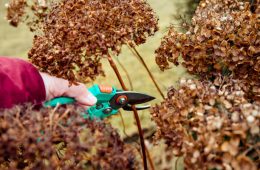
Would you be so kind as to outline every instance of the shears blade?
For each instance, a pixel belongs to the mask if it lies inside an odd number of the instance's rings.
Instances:
[[[128,111],[132,111],[132,105],[142,104],[153,100],[155,99],[155,97],[142,93],[135,92],[131,91],[119,91],[115,94],[118,96],[126,96],[127,98],[127,103],[123,106],[121,107],[125,110]],[[142,110],[150,108],[150,105],[146,105],[144,106],[136,106],[137,111],[138,110]]]
[[[128,99],[128,104],[133,105],[145,103],[151,101],[155,99],[155,97],[145,94],[131,91],[121,91],[116,93],[119,95],[126,95]]]

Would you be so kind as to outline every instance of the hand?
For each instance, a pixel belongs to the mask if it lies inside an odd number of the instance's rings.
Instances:
[[[51,76],[45,73],[40,73],[41,76],[44,82],[45,87],[46,91],[46,100],[50,100],[54,98],[63,96],[75,98],[79,105],[81,105],[84,107],[86,107],[91,106],[95,104],[97,100],[95,96],[87,90],[86,86],[80,82],[79,85],[73,85],[69,86],[69,81],[68,81],[64,79]]]

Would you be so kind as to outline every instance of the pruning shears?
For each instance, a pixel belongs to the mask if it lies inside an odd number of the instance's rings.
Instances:
[[[156,99],[155,98],[146,94],[130,91],[125,91],[116,89],[115,87],[99,85],[94,85],[91,87],[87,89],[97,98],[97,103],[89,108],[83,113],[83,117],[85,118],[96,119],[103,119],[112,115],[114,115],[118,113],[119,109],[123,109],[127,111],[131,111],[132,109],[132,105],[140,104],[148,102],[154,99]],[[44,103],[46,104],[43,104],[47,107],[49,106],[54,107],[58,105],[74,104],[77,101],[73,98],[67,97],[58,97]],[[136,106],[137,111],[138,110],[142,110],[150,108],[150,104],[145,106]]]

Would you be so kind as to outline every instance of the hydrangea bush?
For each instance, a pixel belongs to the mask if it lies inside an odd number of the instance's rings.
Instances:
[[[184,79],[180,80],[179,87],[173,87],[169,89],[168,96],[162,103],[157,105],[151,109],[151,113],[158,127],[155,140],[164,139],[174,155],[183,157],[186,169],[219,169],[254,170],[259,169],[260,165],[260,82],[260,36],[259,32],[260,26],[260,2],[256,1],[252,2],[235,0],[201,0],[199,5],[192,19],[191,25],[186,33],[179,33],[172,26],[169,30],[168,34],[163,39],[161,45],[156,51],[156,61],[159,67],[163,70],[170,68],[170,63],[177,65],[182,64],[190,74],[197,78],[186,80]]]
[[[81,114],[82,110],[81,109],[73,107],[49,109],[51,108],[45,108],[37,111],[29,105],[27,106],[18,106],[12,109],[0,111],[0,165],[1,169],[87,169],[102,169],[106,170],[121,169],[138,169],[137,162],[135,159],[136,153],[134,148],[129,145],[123,143],[119,135],[109,124],[102,122],[98,122],[83,118]]]

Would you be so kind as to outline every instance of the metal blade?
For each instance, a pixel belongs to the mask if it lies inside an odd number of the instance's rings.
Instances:
[[[143,110],[148,109],[152,106],[150,105],[147,105],[143,106],[135,106],[136,108],[136,110]],[[127,105],[122,108],[127,111],[132,111],[133,109],[132,110],[131,105]]]
[[[128,91],[123,91],[121,92],[117,92],[117,94],[122,95],[126,95],[128,99],[128,104],[132,105],[145,103],[151,101],[155,99],[155,97],[145,94],[136,92]]]

